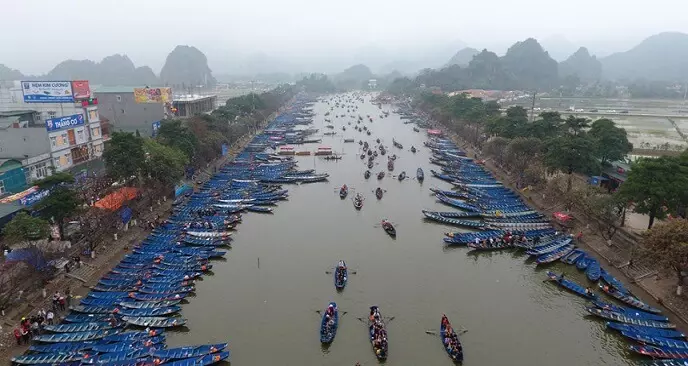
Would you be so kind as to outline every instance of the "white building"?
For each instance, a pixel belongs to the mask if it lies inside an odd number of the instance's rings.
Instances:
[[[39,165],[33,168],[36,173],[32,175],[30,166],[23,166],[27,171],[27,180],[40,178],[43,171],[45,157],[49,156],[50,164],[57,171],[64,171],[84,162],[101,157],[104,148],[102,128],[96,100],[90,99],[90,90],[86,81],[17,82],[0,82],[0,118],[4,112],[5,117],[0,134],[0,158],[13,159],[31,165]],[[29,123],[14,123],[12,118],[27,111],[35,111]]]

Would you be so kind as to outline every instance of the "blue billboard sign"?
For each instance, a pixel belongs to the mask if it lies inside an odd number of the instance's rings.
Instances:
[[[54,118],[46,120],[46,128],[49,132],[65,128],[68,128],[84,124],[84,118],[82,114],[77,114],[73,115]]]
[[[72,83],[69,81],[21,81],[24,102],[29,103],[67,103],[74,102],[74,98],[72,90]]]
[[[221,146],[222,156],[226,156],[228,153],[228,145],[226,144],[222,144]]]
[[[161,123],[160,121],[156,121],[152,123],[152,137],[156,137],[157,135],[158,130],[160,127]]]

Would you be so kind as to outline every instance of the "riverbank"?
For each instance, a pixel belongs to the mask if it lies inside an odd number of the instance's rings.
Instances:
[[[141,216],[135,218],[139,225],[133,225],[126,231],[119,231],[117,240],[110,238],[96,248],[96,257],[82,259],[81,267],[72,269],[69,273],[61,273],[44,286],[24,295],[25,300],[21,306],[8,310],[2,318],[2,328],[0,328],[0,358],[7,359],[24,353],[29,345],[17,346],[13,333],[14,328],[18,325],[22,317],[28,317],[33,313],[41,309],[49,310],[53,306],[51,297],[56,291],[65,294],[68,290],[72,295],[72,304],[76,304],[82,298],[87,295],[91,287],[95,286],[100,279],[123,259],[125,255],[129,254],[134,246],[143,240],[150,234],[150,230],[143,224],[148,220],[152,221],[157,217],[163,219],[169,217],[172,207],[172,199],[154,203],[151,210],[145,210]],[[255,134],[247,134],[230,146],[228,154],[220,157],[211,162],[196,178],[194,182],[186,182],[192,184],[206,181],[213,173],[235,157],[253,138]],[[58,323],[69,313],[69,309],[56,314],[56,319]],[[260,124],[260,133],[277,112]],[[42,293],[44,288],[47,295],[44,299]]]
[[[660,278],[653,269],[632,264],[631,254],[626,243],[622,244],[617,242],[623,233],[617,234],[610,243],[592,229],[594,225],[590,219],[579,213],[573,212],[575,225],[570,229],[572,233],[583,233],[582,238],[577,242],[577,246],[596,257],[600,263],[606,263],[605,270],[624,282],[631,291],[648,304],[657,307],[664,308],[671,321],[683,329],[688,329],[688,301],[674,294],[677,278]],[[527,204],[549,217],[563,205],[546,201],[544,193],[534,190],[519,190],[507,172],[487,158],[484,166],[499,180],[506,186],[519,194]],[[433,120],[434,127],[442,129],[452,141],[465,150],[468,156],[481,157],[481,152],[454,132],[450,131],[443,125]]]

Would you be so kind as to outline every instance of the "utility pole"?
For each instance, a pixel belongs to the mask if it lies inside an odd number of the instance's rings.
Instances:
[[[532,103],[531,107],[530,116],[530,122],[533,122],[534,120],[534,114],[535,102],[536,98],[537,90],[534,90],[533,93]]]

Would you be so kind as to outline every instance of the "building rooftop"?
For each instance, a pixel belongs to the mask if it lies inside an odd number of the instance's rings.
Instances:
[[[205,99],[210,98],[214,98],[218,96],[214,95],[199,95],[195,94],[193,95],[177,95],[173,96],[173,102],[191,102]]]

